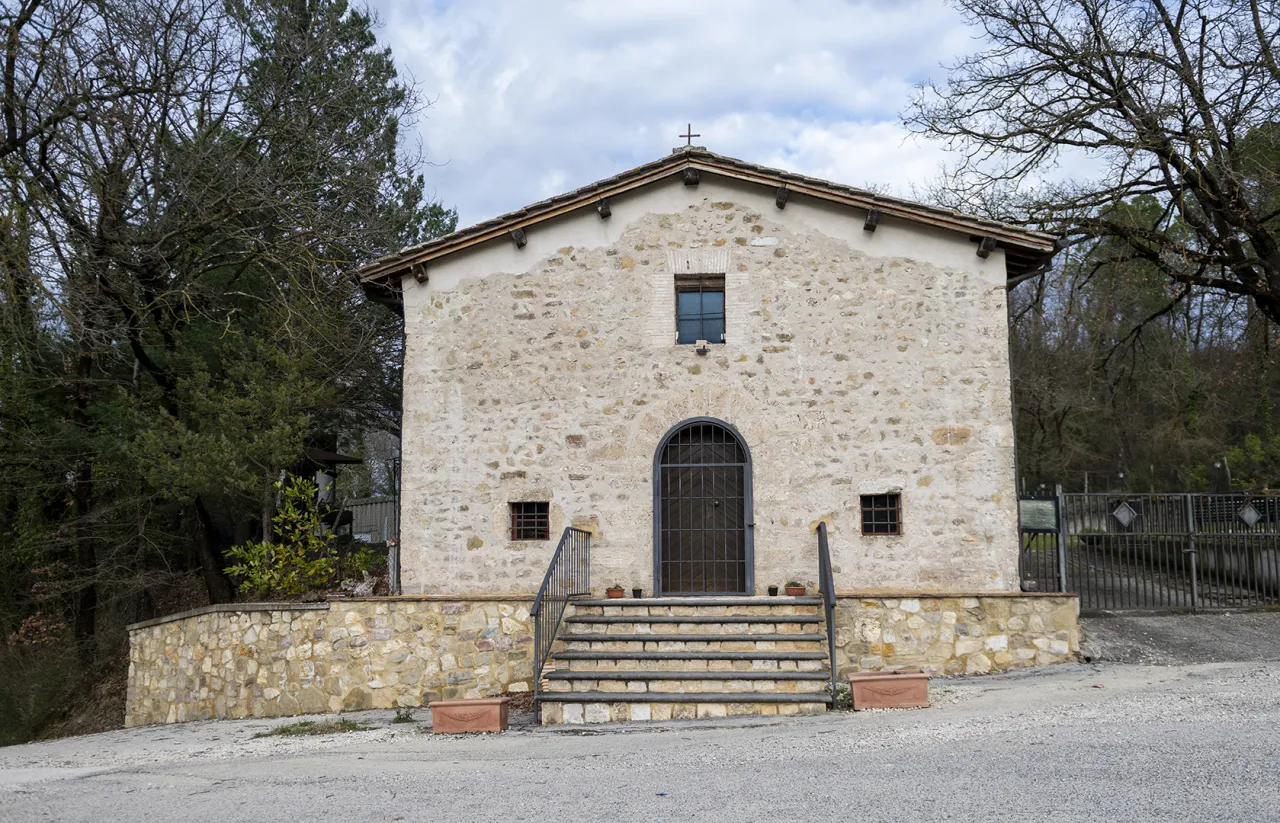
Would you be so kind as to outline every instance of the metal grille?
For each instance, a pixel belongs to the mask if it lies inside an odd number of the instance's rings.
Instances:
[[[861,495],[861,504],[862,534],[867,535],[901,535],[901,498],[899,494],[880,494],[878,495]]]
[[[675,432],[663,448],[659,459],[656,503],[659,585],[662,593],[748,593],[747,534],[749,467],[746,450],[732,431],[714,422],[694,422]]]
[[[511,540],[515,541],[532,540],[548,540],[550,536],[549,502],[511,502],[510,507],[510,518]]]
[[[1023,587],[1049,591],[1068,591],[1080,594],[1082,610],[1099,611],[1157,609],[1236,609],[1280,605],[1280,498],[1256,495],[1148,494],[1063,494],[1059,496],[1060,521],[1058,534],[1023,534],[1021,561]]]

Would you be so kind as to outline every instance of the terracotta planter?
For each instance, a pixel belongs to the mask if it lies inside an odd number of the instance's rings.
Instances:
[[[434,733],[494,733],[508,730],[508,697],[495,697],[478,699],[433,701],[428,704],[431,712]]]
[[[850,683],[854,710],[878,708],[928,708],[928,676],[919,669],[891,672],[868,672],[856,673],[850,676]]]
[[[806,590],[806,586],[785,586],[785,594],[788,596],[796,597],[805,595]]]
[[[615,599],[624,597],[625,592],[623,588],[611,588],[606,590],[607,597]]]

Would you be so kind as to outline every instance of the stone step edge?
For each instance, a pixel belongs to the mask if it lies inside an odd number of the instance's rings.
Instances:
[[[564,618],[564,622],[581,623],[703,623],[707,624],[728,623],[823,623],[826,619],[820,614],[812,615],[678,615],[571,615]]]
[[[720,642],[724,641],[757,642],[825,642],[826,634],[788,634],[784,633],[754,634],[635,634],[566,633],[557,636],[558,641],[603,642],[683,642]]]
[[[659,652],[633,651],[601,652],[560,651],[552,653],[551,658],[559,660],[787,660],[827,660],[829,655],[825,652],[792,652],[758,651],[729,652],[721,651],[663,651]]]
[[[825,692],[803,693],[771,693],[751,692],[729,693],[674,693],[576,692],[549,692],[538,695],[538,702],[597,703],[730,703],[734,704],[755,703],[775,703],[779,704],[802,703],[831,703],[831,696]]]
[[[796,680],[819,680],[826,681],[830,679],[829,673],[820,671],[811,672],[789,671],[763,671],[749,672],[737,671],[715,672],[706,671],[688,672],[677,672],[612,670],[598,671],[568,670],[555,670],[543,673],[543,680],[722,680],[775,680],[779,681]]]
[[[570,604],[580,606],[740,606],[767,606],[822,605],[823,601],[821,597],[815,596],[788,597],[780,596],[773,597],[765,596],[753,597],[749,596],[690,596],[684,597],[618,598],[588,599],[571,599]]]

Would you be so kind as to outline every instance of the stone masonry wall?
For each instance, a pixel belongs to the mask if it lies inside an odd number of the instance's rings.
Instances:
[[[221,718],[267,717],[421,705],[438,698],[468,698],[529,690],[533,673],[531,625],[526,601],[456,602],[387,598],[320,604],[252,604],[210,608],[132,626],[125,726]],[[837,668],[842,677],[854,671],[919,667],[931,674],[975,674],[1055,663],[1073,659],[1080,649],[1076,598],[1066,595],[888,596],[840,596],[837,606]]]
[[[434,699],[466,698],[529,690],[532,677],[532,629],[526,601],[457,602],[386,598],[333,601],[327,604],[256,604],[218,607],[138,624],[130,628],[130,655],[125,726],[215,718],[267,717],[401,706],[420,706]]]
[[[617,242],[567,243],[545,257],[530,251],[548,230],[576,238],[577,223],[556,229],[535,226],[518,271],[493,271],[481,257],[432,265],[427,286],[405,278],[406,360],[402,492],[402,579],[404,592],[459,595],[536,591],[562,529],[571,523],[593,531],[593,583],[653,589],[653,460],[661,436],[683,420],[703,415],[727,421],[741,432],[753,458],[755,591],[793,579],[813,585],[817,572],[815,522],[828,520],[837,586],[847,590],[866,588],[927,592],[1017,590],[1017,536],[1003,262],[979,260],[966,236],[921,237],[920,248],[946,245],[960,265],[937,265],[912,256],[878,257],[803,224],[803,202],[776,209],[772,195],[705,181],[696,188],[673,183],[662,197],[686,199],[678,205],[616,203],[607,231],[620,233]],[[705,357],[674,343],[673,267],[725,267],[728,340]],[[901,537],[861,535],[858,495],[901,490],[904,524]],[[510,501],[550,500],[553,538],[546,541],[511,541],[508,519]],[[589,209],[583,228],[598,234],[605,224]],[[849,215],[850,232],[870,235]]]
[[[996,596],[973,595],[932,597],[839,597],[836,610],[837,668],[842,678],[853,672],[919,668],[931,675],[978,674],[1070,661],[1079,652],[1078,601],[1074,595],[1042,595]]]

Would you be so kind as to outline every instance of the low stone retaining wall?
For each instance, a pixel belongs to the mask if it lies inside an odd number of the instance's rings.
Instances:
[[[312,604],[232,604],[211,607],[130,625],[130,657],[125,726],[203,719],[288,716],[297,714],[424,705],[430,700],[486,696],[529,689],[532,677],[532,627],[528,600],[454,600],[438,598],[375,598]]]
[[[364,709],[421,706],[432,700],[480,697],[530,690],[533,673],[530,598],[456,599],[423,596],[338,600],[317,604],[234,604],[211,607],[130,625],[130,659],[125,725],[131,726],[214,718],[267,717]],[[837,605],[837,667],[842,678],[855,671],[918,667],[931,674],[986,673],[1071,660],[1079,652],[1078,603],[1074,596],[1022,594],[912,595],[840,593]]]
[[[978,674],[1056,663],[1074,659],[1079,650],[1078,597],[1060,594],[888,595],[883,594],[838,594],[836,613],[837,635],[837,668],[842,677],[857,671],[874,671],[918,667],[930,674]]]

